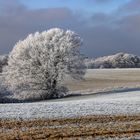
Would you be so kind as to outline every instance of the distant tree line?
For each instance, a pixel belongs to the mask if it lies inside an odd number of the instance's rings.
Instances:
[[[107,56],[101,57],[94,59],[85,59],[85,62],[86,68],[91,69],[96,69],[101,68],[99,69],[108,68],[140,68],[140,57],[132,54],[122,53],[116,53],[118,54]]]
[[[96,59],[92,58],[85,58],[85,65],[81,65],[82,67],[84,66],[88,69],[94,69],[111,68],[140,68],[140,57],[132,54],[124,53],[116,53],[118,54],[106,56],[97,58]],[[2,72],[2,68],[8,64],[7,61],[8,63],[8,56],[7,54],[5,55],[0,55],[0,72]]]

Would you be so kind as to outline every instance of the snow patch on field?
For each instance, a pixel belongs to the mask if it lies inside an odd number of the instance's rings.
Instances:
[[[7,104],[0,104],[0,118],[14,118],[18,119],[22,118],[23,119],[44,118],[58,118],[73,117],[91,115],[118,115],[123,114],[127,115],[136,114],[140,114],[140,91],[137,91],[133,92],[124,92],[109,94],[89,95],[85,96],[71,97],[62,99],[52,100],[41,102],[31,103],[27,103]]]

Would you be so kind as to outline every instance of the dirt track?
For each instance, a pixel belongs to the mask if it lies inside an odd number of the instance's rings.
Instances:
[[[71,140],[83,138],[86,139],[99,139],[103,138],[105,139],[117,137],[120,139],[123,138],[132,138],[136,137],[136,136],[140,138],[140,115],[137,115],[133,116],[89,116],[77,118],[65,119],[55,119],[47,120],[43,119],[39,120],[40,119],[27,121],[19,120],[21,121],[13,120],[0,120],[0,139],[3,140],[33,140],[37,140],[35,139],[41,140],[45,139],[47,140],[52,139],[50,140],[59,139],[73,139]]]

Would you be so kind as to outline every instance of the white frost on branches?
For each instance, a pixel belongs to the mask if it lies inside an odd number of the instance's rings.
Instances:
[[[100,57],[96,59],[86,59],[85,62],[86,67],[91,69],[98,68],[140,68],[140,57],[132,54],[122,53],[116,53],[118,54],[108,56]]]
[[[53,98],[57,98],[63,96],[66,92],[66,88],[62,86],[63,81],[66,75],[69,75],[74,78],[79,79],[85,74],[85,70],[83,68],[84,63],[83,62],[83,58],[80,52],[81,40],[79,36],[74,32],[69,30],[65,31],[58,28],[54,28],[47,31],[41,33],[37,32],[35,34],[31,34],[24,40],[17,43],[13,49],[9,56],[8,66],[4,69],[5,81],[6,85],[8,85],[9,89],[13,91],[18,98],[27,99],[42,98],[40,99]]]
[[[0,74],[2,71],[3,67],[7,65],[8,57],[8,55],[0,55]]]

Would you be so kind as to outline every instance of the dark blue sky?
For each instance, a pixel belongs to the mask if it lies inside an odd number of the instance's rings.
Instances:
[[[83,53],[88,56],[93,57],[101,56],[115,53],[120,52],[134,53],[135,54],[140,55],[140,0],[0,0],[0,54],[6,53],[10,52],[17,41],[25,38],[29,33],[33,33],[37,31],[41,31],[46,30],[50,28],[57,27],[74,30],[83,38],[84,42],[82,52]]]

